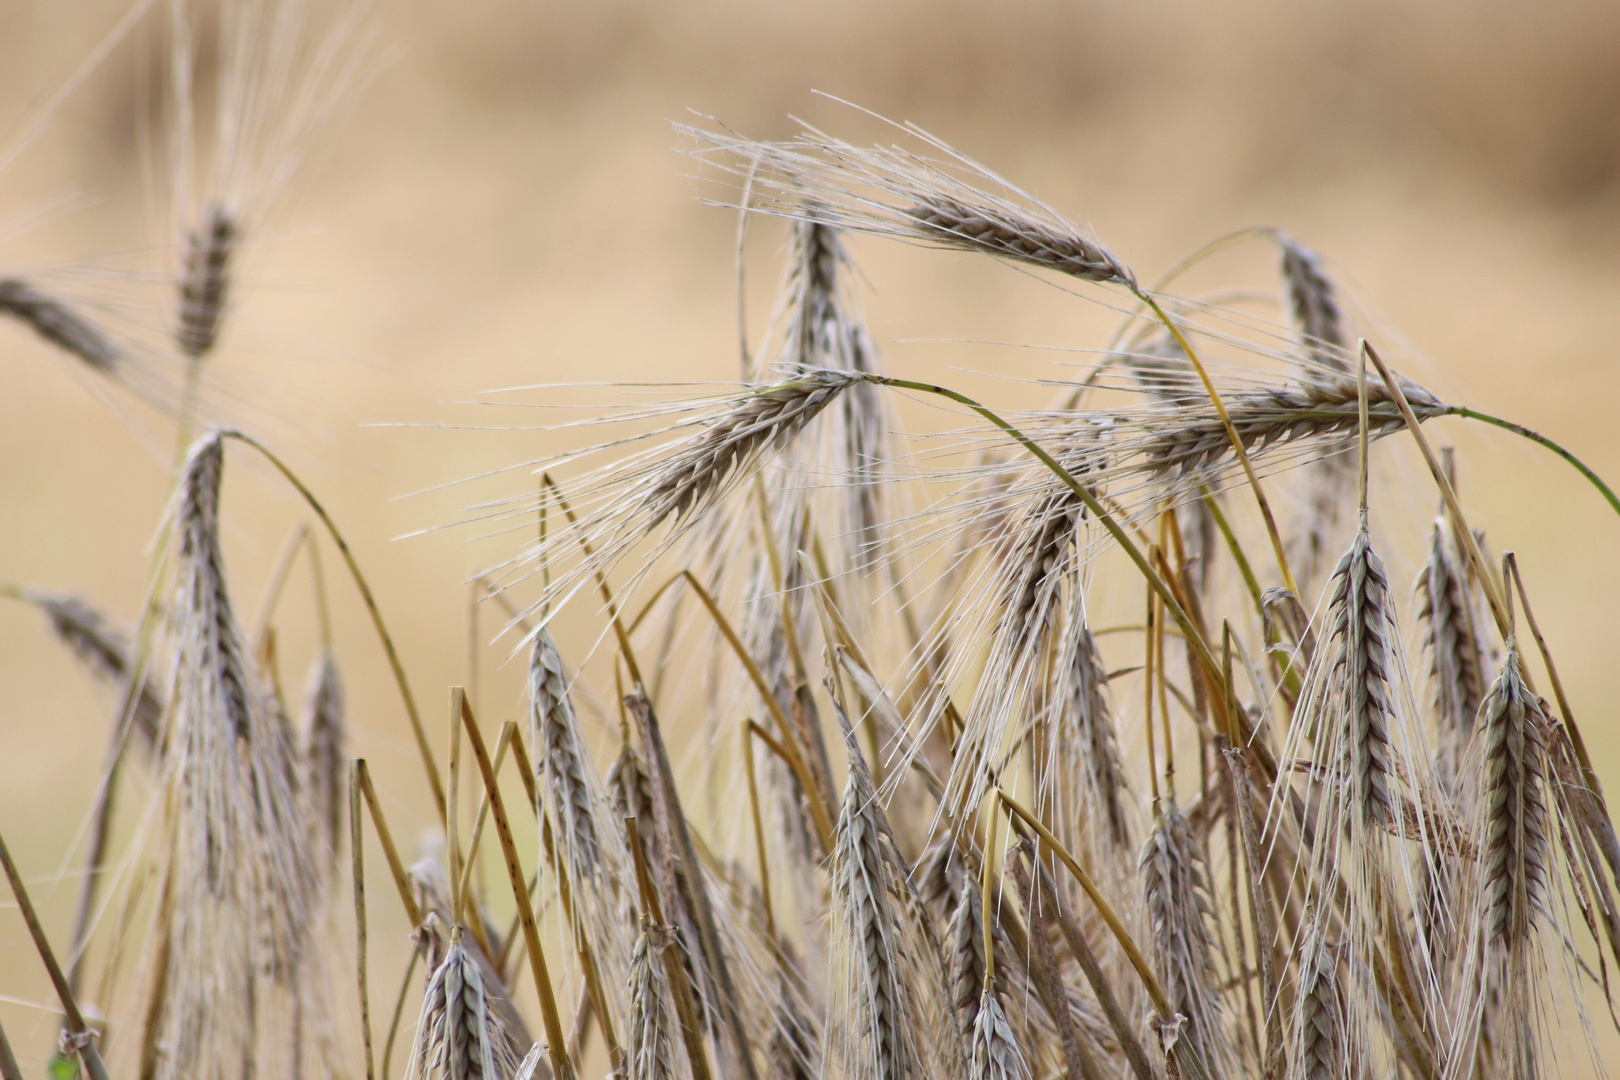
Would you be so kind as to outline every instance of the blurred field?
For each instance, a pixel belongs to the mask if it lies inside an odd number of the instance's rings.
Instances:
[[[1442,394],[1548,432],[1613,481],[1620,473],[1620,6],[1598,0],[1551,5],[1365,2],[1122,5],[1091,0],[791,4],[379,0],[383,36],[403,53],[356,103],[256,254],[211,380],[240,401],[223,412],[283,448],[347,531],[394,627],[419,696],[435,717],[446,685],[466,679],[466,576],[506,548],[466,544],[466,530],[392,539],[452,520],[463,496],[393,497],[544,453],[561,436],[365,427],[375,422],[512,423],[448,403],[490,388],[564,380],[728,379],[735,373],[734,215],[704,206],[668,124],[697,110],[753,136],[788,136],[794,114],[858,142],[884,136],[875,123],[810,92],[819,89],[930,130],[1085,223],[1147,280],[1208,239],[1248,224],[1280,225],[1327,255],[1410,370]],[[138,405],[121,421],[67,362],[10,324],[0,331],[0,579],[78,592],[124,617],[138,609],[166,489],[173,433]],[[1463,459],[1464,501],[1500,549],[1515,549],[1609,791],[1620,791],[1615,614],[1620,607],[1620,523],[1565,465],[1525,444],[1446,421]],[[147,193],[138,115],[156,49],[150,26],[121,45],[0,179],[0,270],[106,263],[160,265],[168,237]],[[28,608],[0,604],[0,827],[43,900],[54,940],[67,939],[78,856],[67,854],[91,802],[109,706]],[[1112,326],[1105,312],[1016,274],[962,257],[860,243],[868,316],[893,369],[942,379],[952,366],[1017,377],[1059,375],[1050,352],[963,344],[968,339],[1093,348]],[[121,2],[10,0],[0,7],[0,147],[23,129],[125,10]],[[407,838],[424,822],[419,773],[393,688],[352,592],[329,565],[358,753],[368,756]],[[247,614],[299,507],[259,468],[227,472],[230,571]],[[54,1037],[49,990],[10,903],[0,903],[0,1017],[34,1070]],[[484,650],[478,695],[489,721],[517,716],[520,677],[499,646]],[[750,247],[750,320],[759,329],[775,283],[780,234],[761,227]],[[1246,250],[1187,280],[1191,290],[1231,277],[1265,284],[1272,256]],[[26,230],[9,225],[67,189],[93,198]],[[289,689],[301,687],[310,641],[293,634],[282,650]],[[1040,402],[1038,389],[958,377],[1003,401]],[[397,957],[404,928],[379,915],[379,951]],[[286,609],[295,622],[309,607],[298,577]]]

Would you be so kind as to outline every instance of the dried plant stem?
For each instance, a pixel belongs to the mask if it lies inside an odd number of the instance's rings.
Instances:
[[[1025,849],[1025,854],[1035,869],[1042,892],[1042,899],[1055,913],[1062,936],[1080,966],[1134,1073],[1138,1080],[1151,1080],[1155,1073],[1136,1035],[1134,1023],[1124,1015],[1106,975],[1081,930],[1063,904],[1051,872],[1034,854],[1034,846],[1031,842]],[[1008,822],[1025,839],[1024,827],[1019,820],[1013,819]]]
[[[397,851],[370,776],[366,760],[362,758],[354,761],[354,774],[370,815],[373,825],[401,899],[407,918],[413,929],[422,926],[423,915],[418,904],[407,872]]]
[[[1035,457],[1075,494],[1104,526],[1147,580],[1151,588],[1163,598],[1186,636],[1193,641],[1201,662],[1215,680],[1219,680],[1219,671],[1213,653],[1186,612],[1137,545],[1096,497],[1073,477],[1071,473],[1037,443],[991,410],[964,395],[939,385],[869,374],[864,379],[876,384],[938,395],[967,407],[1007,434]]]
[[[1264,862],[1250,794],[1251,787],[1247,761],[1241,749],[1229,747],[1222,752],[1232,776],[1235,798],[1236,815],[1249,873],[1246,882],[1250,909],[1256,937],[1256,955],[1262,983],[1266,1036],[1263,1070],[1267,1080],[1272,1080],[1286,1071],[1282,1014],[1277,974],[1272,963],[1272,948],[1276,933],[1269,897],[1264,884]]]
[[[1032,982],[1057,1035],[1067,1075],[1082,1080],[1104,1080],[1094,1057],[1076,1029],[1067,993],[1045,923],[1049,913],[1044,898],[1037,895],[1028,872],[1021,863],[1014,861],[1011,867],[1029,924],[1027,963]],[[1019,848],[1033,847],[1025,842]]]
[[[765,834],[761,813],[751,735],[759,728],[751,719],[745,722],[742,732],[742,748],[750,805],[751,819],[754,832],[758,869],[767,934],[774,949],[779,939],[774,916]]]
[[[998,786],[992,789],[1000,803],[1012,811],[1039,835],[1065,865],[1086,894],[1125,953],[1152,1000],[1161,1020],[1169,1021],[1176,1013],[1147,962],[1114,910],[1089,875],[1042,822]]]
[[[1299,590],[1291,571],[1274,517],[1246,450],[1214,385],[1192,346],[1180,329],[1152,297],[1140,292],[1139,297],[1163,324],[1180,345],[1199,378],[1224,427],[1250,487],[1254,494],[1265,524],[1285,587],[1298,596]]]
[[[511,748],[515,766],[522,778],[526,794],[540,826],[545,855],[558,884],[560,901],[569,921],[589,997],[603,1031],[604,1040],[614,1070],[623,1067],[623,1051],[606,1007],[608,999],[594,951],[584,927],[580,923],[579,910],[573,899],[572,879],[567,860],[559,859],[549,819],[541,811],[534,771],[516,721],[507,721],[502,728],[502,742]],[[494,768],[498,773],[500,762],[498,753]]]
[[[422,952],[419,948],[413,950],[402,979],[385,1044],[381,1065],[381,1072],[384,1077],[390,1076],[390,1063],[392,1050],[396,1039],[416,964],[421,960]]]
[[[363,600],[390,664],[394,679],[403,700],[439,815],[443,817],[446,810],[445,794],[421,718],[393,639],[384,622],[372,591],[347,542],[321,503],[281,459],[257,440],[239,431],[227,430],[220,433],[221,437],[235,439],[256,450],[270,462],[295,489],[320,519],[342,555]]]
[[[682,809],[660,723],[645,695],[635,694],[627,702],[641,734],[653,781],[654,808],[662,835],[676,863],[685,868],[685,875],[675,875],[675,886],[684,893],[681,898],[698,931],[703,958],[712,975],[720,1000],[718,1004],[731,1032],[735,1059],[745,1080],[758,1080],[746,1031],[738,1006],[739,999],[721,945],[716,921],[688,823]],[[716,608],[710,609],[741,653],[740,644],[720,618]],[[709,605],[714,603],[693,579],[691,583]]]
[[[781,733],[781,744],[788,757],[788,763],[806,795],[812,819],[825,852],[833,850],[833,827],[826,801],[807,764],[792,723],[782,710],[763,675],[711,595],[688,569],[680,572],[707,609],[726,641],[743,665],[755,687],[763,699]]]
[[[1510,634],[1510,615],[1500,582],[1484,557],[1472,532],[1468,527],[1454,488],[1429,443],[1399,384],[1370,343],[1362,340],[1362,349],[1375,366],[1397,405],[1433,476],[1455,524],[1457,534],[1463,541],[1483,588],[1500,632],[1505,639]]]
[[[298,551],[310,538],[310,529],[308,523],[300,522],[288,535],[271,569],[248,640],[257,647],[270,627],[277,606]],[[323,637],[323,643],[329,643],[329,633]]]
[[[1549,649],[1536,621],[1521,578],[1516,558],[1511,552],[1504,556],[1505,565],[1517,594],[1528,625],[1549,676],[1564,724],[1569,733],[1586,782],[1599,799],[1603,799],[1602,788],[1573,715],[1571,707]]]
[[[1001,853],[997,847],[999,818],[998,809],[993,799],[987,806],[986,837],[984,852],[981,862],[981,913],[984,966],[983,992],[992,993],[995,989],[993,915],[994,909],[991,903],[992,883],[998,858]]]
[[[692,1074],[693,1080],[713,1080],[703,1042],[702,1028],[697,1016],[686,971],[677,950],[665,949],[662,956]],[[664,915],[647,863],[635,816],[628,816],[623,819],[628,845],[633,857],[642,909],[649,914],[655,923],[664,925]]]
[[[367,957],[367,925],[364,886],[362,797],[358,775],[359,761],[350,761],[348,798],[352,868],[352,884],[356,926],[356,965],[360,1012],[361,1032],[367,1080],[376,1080],[368,982]]]
[[[1524,426],[1475,410],[1458,406],[1445,408],[1444,413],[1484,422],[1511,432],[1545,447],[1564,459],[1582,474],[1598,491],[1615,511],[1620,515],[1620,497],[1592,470],[1570,452],[1552,440]]]
[[[56,991],[66,1017],[67,1042],[77,1054],[92,1080],[108,1080],[108,1073],[94,1041],[98,1034],[89,1029],[75,997],[48,941],[23,882],[2,836],[0,836],[0,860],[14,897],[38,952]]]
[[[0,1080],[23,1080],[23,1075],[2,1025],[0,1025]]]
[[[458,720],[465,729],[489,796],[491,810],[519,915],[557,1080],[573,1080],[574,1070],[567,1052],[566,1033],[562,1026],[537,928],[530,894],[519,860],[510,825],[493,766],[462,688],[452,688],[453,723]]]
[[[490,798],[487,790],[481,800],[472,831],[466,845],[460,882],[460,888],[463,893],[470,887],[472,874],[490,807]],[[498,738],[493,760],[493,767],[498,775],[510,747],[511,736],[509,728],[515,729],[515,723],[509,722],[503,728]],[[469,695],[469,707],[473,703]]]
[[[1207,485],[1200,485],[1199,491],[1203,505],[1207,507],[1213,520],[1224,539],[1258,611],[1262,609],[1262,597],[1263,593],[1249,561],[1218,502]]]
[[[617,603],[603,571],[597,567],[594,575],[633,685],[639,687],[643,683],[641,671],[622,620]],[[549,489],[556,498],[570,524],[578,526],[577,518],[561,489],[548,473],[541,476],[542,487]],[[587,539],[579,535],[579,543],[587,560],[591,560],[594,552]]]

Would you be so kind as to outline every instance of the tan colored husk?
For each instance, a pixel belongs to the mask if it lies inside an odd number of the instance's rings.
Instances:
[[[673,944],[669,928],[654,926],[643,916],[641,931],[635,942],[629,969],[626,1065],[629,1080],[675,1080],[679,1075],[678,1060],[672,1051],[675,1026],[666,976],[656,954]]]
[[[462,946],[458,933],[453,939],[441,963],[432,974],[425,991],[415,1039],[406,1069],[407,1080],[503,1080],[512,1076],[520,1062],[498,1011],[489,1001],[487,975]]]
[[[335,658],[330,651],[322,651],[312,668],[301,726],[305,787],[308,792],[317,838],[317,849],[324,847],[330,854],[334,867],[347,829],[345,819],[346,803],[345,780],[347,773],[346,728],[342,679]]]
[[[226,586],[219,542],[218,499],[224,452],[220,438],[212,433],[197,441],[188,455],[176,504],[179,579],[173,608],[177,627],[174,719],[164,764],[173,810],[173,901],[168,925],[165,991],[151,1024],[165,1050],[157,1065],[159,1079],[225,1073],[290,1037],[283,1024],[295,1025],[303,990],[300,973],[314,927],[315,865],[306,852],[310,813],[290,740],[249,658]]]

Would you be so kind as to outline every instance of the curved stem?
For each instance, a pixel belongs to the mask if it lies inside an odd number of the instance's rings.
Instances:
[[[1023,820],[1058,857],[1088,896],[1093,906],[1121,947],[1149,995],[1161,1019],[1168,1020],[1174,1015],[1174,1009],[1144,957],[1120,919],[1092,879],[1062,844],[1036,816],[998,786],[992,790],[1000,803]]]
[[[691,572],[683,569],[682,574],[702,602],[729,645],[744,667],[782,734],[782,747],[790,756],[788,761],[806,796],[814,825],[826,851],[832,851],[834,846],[834,827],[826,802],[800,750],[793,725],[784,713],[769,685],[713,598]]]
[[[1620,515],[1620,497],[1591,469],[1570,452],[1550,439],[1521,425],[1465,407],[1454,406],[1446,409],[1445,413],[1479,421],[1504,429],[1549,449],[1569,463],[1593,485],[1615,511]]]
[[[594,575],[634,688],[643,686],[642,675],[612,591],[602,570],[596,569]],[[547,473],[542,475],[542,484],[552,491],[570,524],[577,526],[577,518],[557,483]],[[578,541],[587,558],[594,554],[592,547],[584,537],[580,536]],[[549,620],[542,618],[542,627]]]
[[[1150,295],[1143,293],[1139,297],[1164,325],[1181,347],[1200,379],[1206,392],[1218,415],[1260,509],[1276,558],[1285,587],[1297,596],[1300,592],[1291,571],[1272,512],[1245,448],[1214,385],[1201,361],[1181,330]]]
[[[446,811],[446,797],[418,709],[393,640],[384,622],[374,596],[347,542],[321,503],[281,459],[257,440],[239,431],[225,430],[220,433],[222,438],[232,438],[256,450],[270,462],[296,490],[319,518],[341,553],[361,595],[383,647],[405,706],[441,820]]]
[[[1274,235],[1275,230],[1265,226],[1251,226],[1216,238],[1182,259],[1157,279],[1149,291],[1156,293],[1164,290],[1178,277],[1199,263],[1225,249],[1257,238]],[[1139,296],[1139,306],[1133,310],[1110,340],[1109,352],[1116,350],[1141,308]]]
[[[882,385],[934,394],[956,402],[970,409],[1009,435],[1057,476],[1103,525],[1134,563],[1153,589],[1165,600],[1166,606],[1197,650],[1206,667],[1218,678],[1219,669],[1211,650],[1187,614],[1137,545],[1100,501],[1048,452],[1003,418],[971,398],[939,385],[868,374],[867,381]]]

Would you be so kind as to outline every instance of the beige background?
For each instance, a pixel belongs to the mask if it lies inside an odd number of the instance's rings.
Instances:
[[[1203,241],[1246,224],[1279,224],[1326,254],[1406,366],[1443,394],[1553,434],[1607,477],[1620,479],[1620,363],[1620,6],[1598,0],[1558,4],[1345,2],[1240,4],[1053,2],[566,4],[529,0],[379,0],[375,15],[400,56],[358,101],[255,251],[210,381],[228,417],[282,446],[348,531],[394,625],[419,695],[436,717],[445,685],[466,679],[465,576],[507,547],[467,544],[467,531],[391,539],[451,520],[464,492],[393,501],[394,496],[537,455],[557,437],[363,427],[374,422],[511,423],[447,403],[489,388],[566,379],[728,379],[735,370],[734,217],[704,206],[668,124],[695,109],[759,137],[791,134],[790,112],[861,141],[883,135],[873,124],[810,93],[820,89],[933,131],[1083,222],[1148,279]],[[77,591],[124,617],[136,610],[165,493],[173,433],[125,395],[100,390],[23,331],[0,324],[0,579]],[[153,33],[140,30],[110,56],[0,179],[0,268],[47,272],[153,335],[172,300],[149,271],[167,264],[173,239],[147,190],[149,139],[134,120],[152,76]],[[1620,603],[1620,521],[1564,466],[1537,449],[1451,422],[1439,426],[1464,454],[1464,499],[1499,547],[1516,549],[1608,787],[1620,792],[1615,615]],[[0,603],[0,826],[42,900],[54,939],[66,939],[76,862],[65,855],[90,801],[109,706],[26,607]],[[1020,376],[1060,375],[1047,352],[920,341],[945,338],[1093,347],[1112,324],[1099,309],[970,258],[862,243],[872,327],[896,370],[942,376],[951,365]],[[8,0],[0,6],[0,133],[20,134],[125,9],[115,1]],[[426,820],[412,748],[365,617],[328,558],[358,751],[369,756],[406,837]],[[233,467],[227,478],[230,572],[248,612],[298,508],[263,469]],[[50,1041],[49,992],[12,907],[0,902],[0,1016],[33,1072]],[[519,683],[499,647],[484,651],[479,697],[496,720],[515,714]],[[1235,280],[1271,288],[1270,254],[1248,248],[1187,280],[1189,289]],[[752,247],[751,309],[759,327],[775,280],[780,235],[763,229]],[[289,591],[285,678],[298,688],[309,648],[307,588]],[[403,925],[379,912],[380,982],[396,979]],[[12,227],[64,191],[84,194],[83,205],[28,228]],[[1002,402],[1038,403],[1037,389],[961,377]]]

